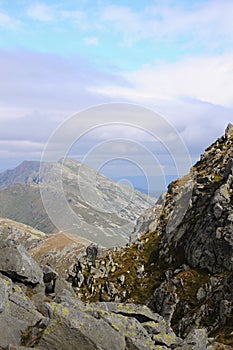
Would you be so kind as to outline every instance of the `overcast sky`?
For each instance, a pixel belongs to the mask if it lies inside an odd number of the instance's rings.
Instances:
[[[0,170],[14,167],[23,160],[39,160],[49,137],[66,120],[79,111],[97,105],[115,102],[132,103],[150,109],[161,115],[181,137],[187,147],[193,163],[205,148],[224,132],[227,123],[233,119],[233,2],[229,0],[186,1],[120,0],[74,0],[58,1],[0,0]],[[74,149],[73,154],[78,153],[80,159],[85,156],[87,151],[96,144],[125,136],[128,140],[144,146],[150,152],[156,153],[155,143],[148,137],[151,127],[146,116],[143,121],[144,133],[122,127],[116,130],[98,129],[86,136]],[[123,159],[122,167],[113,161],[106,174],[120,177],[123,168],[126,176],[135,174],[135,168],[132,172],[124,161],[130,154],[130,147],[121,148],[118,157]],[[116,149],[120,148],[117,142],[108,149],[109,159],[117,158]],[[166,168],[168,164],[160,158],[159,162],[162,168]]]

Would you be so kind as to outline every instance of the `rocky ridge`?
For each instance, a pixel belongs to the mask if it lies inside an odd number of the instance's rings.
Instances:
[[[73,284],[78,294],[83,300],[111,302],[133,302],[145,304],[155,312],[159,313],[173,329],[178,336],[185,337],[197,328],[204,327],[209,335],[233,347],[233,223],[233,126],[229,124],[224,135],[208,148],[191,170],[188,175],[171,183],[167,191],[158,201],[154,207],[148,210],[139,218],[131,238],[131,242],[128,246],[107,251],[106,255],[89,259],[88,254],[76,263],[70,271],[69,279]]]

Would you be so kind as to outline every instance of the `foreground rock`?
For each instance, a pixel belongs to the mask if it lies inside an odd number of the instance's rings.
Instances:
[[[51,266],[47,265],[43,267],[43,276],[46,288],[41,279],[42,271],[31,257],[28,261],[31,266],[30,275],[27,271],[26,259],[27,255],[21,246],[10,240],[2,240],[0,247],[0,257],[4,256],[5,249],[12,249],[17,251],[17,259],[24,267],[16,268],[13,263],[6,268],[9,277],[0,274],[0,349],[12,349],[69,350],[99,350],[158,350],[181,349],[197,349],[208,350],[217,349],[217,344],[208,340],[206,331],[197,330],[198,334],[190,332],[185,340],[177,337],[169,325],[163,317],[153,312],[147,306],[126,303],[104,302],[85,304],[79,300],[67,282],[61,279]],[[49,290],[48,285],[53,281],[53,290]],[[36,280],[34,276],[40,276]],[[13,267],[12,272],[9,266]],[[86,251],[90,253],[90,248]]]
[[[41,284],[43,281],[43,274],[39,266],[22,245],[18,244],[14,241],[10,240],[6,237],[4,235],[0,235],[0,272],[16,281],[33,284]]]
[[[27,296],[19,285],[15,285],[9,278],[2,276],[0,279],[0,327],[1,331],[0,338],[0,346],[5,347],[10,344],[16,346],[20,346],[22,339],[22,335],[31,327],[38,325],[38,331],[42,327],[44,316],[38,312],[34,304]]]
[[[0,278],[0,285],[1,308],[0,321],[0,327],[6,331],[0,333],[0,345],[4,348],[10,345],[13,347],[18,347],[22,344],[28,348],[55,350],[59,349],[64,350],[70,349],[75,350],[93,350],[97,349],[112,350],[117,350],[136,349],[140,350],[169,349],[189,349],[188,345],[196,346],[206,343],[205,347],[197,348],[198,349],[215,349],[215,347],[209,347],[206,332],[199,332],[198,336],[190,341],[191,335],[189,335],[187,342],[177,337],[174,333],[167,325],[164,319],[160,316],[151,312],[147,307],[130,304],[104,303],[98,303],[87,305],[70,295],[68,290],[63,290],[63,295],[57,295],[54,302],[44,302],[44,310],[48,311],[48,317],[44,317],[42,313],[37,311],[35,305],[26,295],[19,286],[14,285],[10,280]]]

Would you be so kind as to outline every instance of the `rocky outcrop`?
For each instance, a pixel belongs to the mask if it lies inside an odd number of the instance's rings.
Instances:
[[[78,256],[84,254],[87,246],[91,245],[91,242],[81,237],[71,235],[60,232],[53,234],[46,234],[31,227],[9,219],[0,218],[0,237],[5,237],[20,244],[25,247],[32,257],[42,266],[49,264],[56,266],[56,270],[62,278],[63,277],[67,276],[67,270],[75,263]]]
[[[159,220],[162,213],[163,207],[162,203],[163,201],[163,196],[161,196],[154,207],[148,209],[138,218],[135,226],[133,231],[130,236],[130,242],[133,242],[139,239],[140,239],[143,234],[155,231],[159,223]]]
[[[18,244],[14,241],[10,240],[4,236],[0,236],[0,272],[5,275],[16,281],[26,283],[37,284],[41,284],[43,280],[43,274],[39,266],[31,256],[22,245]]]
[[[11,280],[4,277],[0,279],[0,297],[1,305],[0,321],[1,329],[5,329],[0,335],[0,344],[3,349],[11,349],[26,349],[33,348],[47,350],[59,350],[76,349],[89,350],[94,349],[115,350],[139,349],[137,350],[172,349],[186,349],[188,344],[196,345],[201,343],[206,345],[198,349],[217,349],[217,347],[209,347],[206,332],[199,331],[199,335],[190,341],[191,335],[188,336],[188,341],[178,338],[170,328],[162,317],[150,311],[147,307],[130,304],[104,303],[98,303],[87,305],[74,298],[68,290],[63,289],[63,293],[56,295],[55,301],[42,301],[37,312],[36,303],[29,299],[20,286],[13,284]]]
[[[67,276],[67,271],[76,261],[78,256],[82,256],[86,251],[86,247],[90,245],[91,242],[80,237],[66,234],[62,232],[58,232],[58,233],[47,235],[35,246],[30,249],[29,248],[29,252],[36,261],[42,266],[49,264],[56,267],[56,271],[58,272],[60,276],[65,277]]]
[[[38,312],[34,304],[24,292],[22,288],[18,285],[14,284],[10,279],[4,276],[0,276],[0,298],[1,302],[0,313],[0,326],[1,330],[0,339],[0,344],[3,348],[11,344],[18,347],[21,343],[22,337],[24,333],[29,328],[37,325],[38,330],[43,329],[43,323],[45,320],[44,316]]]
[[[4,235],[8,238],[22,244],[26,249],[27,250],[33,249],[34,247],[38,246],[43,239],[45,239],[46,235],[46,234],[42,232],[24,224],[8,219],[4,218],[0,218],[0,235]]]
[[[147,306],[128,303],[106,302],[100,302],[89,304],[83,303],[75,294],[68,283],[60,278],[50,265],[46,265],[43,269],[43,274],[45,286],[41,280],[35,281],[34,277],[36,273],[27,276],[27,279],[15,279],[14,273],[8,273],[11,278],[0,274],[0,326],[1,330],[0,335],[0,349],[11,349],[64,350],[93,350],[132,350],[149,350],[194,349],[211,350],[218,349],[218,344],[209,339],[205,330],[194,330],[184,339],[177,336],[163,317],[153,312]],[[87,260],[94,264],[92,253],[97,253],[92,245],[87,251]],[[25,251],[18,249],[18,259],[25,260]],[[48,284],[55,280],[52,290],[48,290]],[[37,264],[30,257],[30,263],[34,269]],[[16,243],[8,240],[8,245],[15,247]],[[4,248],[0,247],[0,256]]]
[[[161,315],[180,337],[185,337],[197,327],[205,327],[208,334],[233,346],[233,296],[232,292],[233,250],[233,143],[233,126],[229,124],[224,135],[208,148],[191,170],[189,174],[172,182],[168,187],[168,191],[160,198],[154,207],[148,210],[138,219],[137,224],[131,237],[131,243],[125,247],[107,251],[105,255],[97,259],[94,266],[82,259],[82,279],[75,275],[79,282],[76,286],[77,292],[84,300],[95,301],[99,300],[110,301],[136,302],[149,305],[150,308]]]

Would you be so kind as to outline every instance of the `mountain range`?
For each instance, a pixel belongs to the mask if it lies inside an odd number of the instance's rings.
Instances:
[[[43,163],[32,161],[25,161],[13,170],[8,170],[0,174],[0,217],[12,219],[31,226],[46,233],[54,233],[59,231],[80,236],[104,246],[114,246],[124,244],[128,241],[129,234],[132,230],[138,216],[155,203],[155,199],[125,185],[111,180],[89,167],[74,160],[66,158],[57,162]]]

